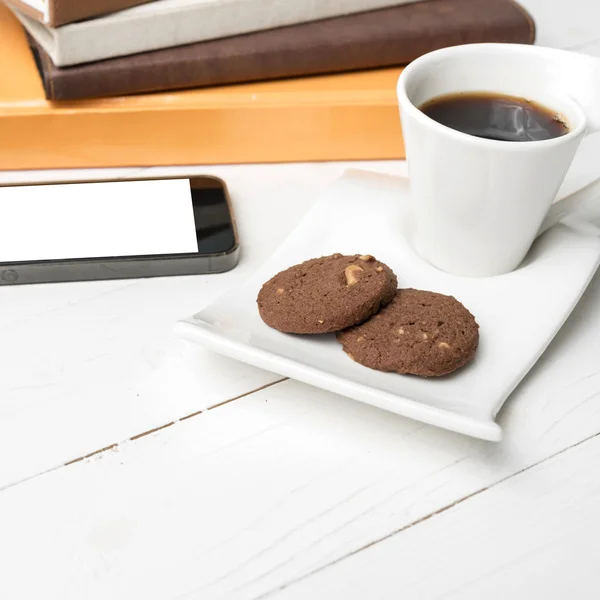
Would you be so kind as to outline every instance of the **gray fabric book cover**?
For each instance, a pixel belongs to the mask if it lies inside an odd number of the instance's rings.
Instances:
[[[156,0],[148,3],[102,17],[54,28],[44,24],[17,9],[13,10],[24,26],[49,55],[56,66],[68,66],[226,37],[372,10],[416,2],[428,2],[429,0],[273,0],[175,0]]]
[[[492,42],[534,43],[535,27],[530,15],[512,0],[431,0],[424,3],[417,3],[271,30],[65,68],[57,68],[35,39],[30,39],[48,100],[67,100],[114,96],[321,74],[403,65],[428,52],[443,47],[467,43]]]

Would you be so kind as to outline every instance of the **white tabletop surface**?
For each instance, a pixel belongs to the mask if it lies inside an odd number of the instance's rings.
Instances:
[[[0,599],[18,599],[281,599],[529,599],[598,598],[600,537],[600,275],[596,277],[559,335],[498,416],[506,436],[497,444],[475,440],[398,417],[212,354],[173,337],[173,322],[199,310],[255,270],[281,242],[315,201],[317,190],[343,172],[348,163],[196,168],[195,173],[214,173],[225,179],[232,193],[244,252],[239,267],[225,275],[0,288]],[[600,55],[600,4],[594,0],[522,0],[538,22],[538,43]],[[169,173],[177,169],[131,169],[116,171],[61,173],[0,173],[0,182]],[[352,164],[369,169],[405,174],[404,162]]]

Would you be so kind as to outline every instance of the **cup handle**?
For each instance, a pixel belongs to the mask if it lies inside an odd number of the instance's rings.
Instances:
[[[590,182],[555,202],[549,210],[537,234],[539,236],[553,226],[569,216],[576,215],[583,220],[590,221],[600,218],[600,175]],[[585,180],[589,180],[589,174],[594,173],[600,170],[600,131],[585,137],[578,150],[570,171],[571,181],[568,174],[566,184],[573,189],[568,184],[577,182],[581,178],[575,177],[573,182],[573,171],[586,174]]]
[[[552,205],[545,218],[538,232],[538,236],[546,231],[567,217],[577,214],[581,216],[584,220],[589,221],[600,218],[600,177],[587,185]]]
[[[555,67],[556,83],[560,89],[568,90],[572,99],[579,104],[585,113],[588,125],[588,134],[582,143],[576,155],[576,161],[585,164],[588,172],[595,172],[600,169],[600,98],[600,60],[595,57],[576,52],[561,50],[551,50]],[[543,233],[563,219],[575,214],[589,221],[600,217],[600,175],[598,178],[553,204],[547,214],[537,234]]]

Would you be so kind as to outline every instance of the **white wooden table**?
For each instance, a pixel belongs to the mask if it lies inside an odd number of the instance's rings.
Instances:
[[[230,186],[241,230],[243,256],[239,267],[225,275],[148,280],[0,288],[0,596],[1,600],[166,599],[411,599],[598,598],[600,545],[600,276],[596,277],[565,327],[499,415],[507,436],[500,444],[482,442],[410,421],[221,357],[174,338],[173,322],[199,310],[252,272],[275,249],[317,198],[315,192],[342,172],[347,164],[199,167],[195,172],[219,174]],[[594,0],[525,0],[538,23],[538,43],[600,54],[600,4]],[[361,167],[404,174],[404,163],[369,163]],[[36,180],[40,173],[2,173],[0,181]],[[140,171],[122,170],[123,178]]]

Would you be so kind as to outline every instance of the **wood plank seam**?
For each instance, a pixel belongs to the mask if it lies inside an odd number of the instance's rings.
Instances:
[[[597,433],[582,440],[574,444],[525,467],[501,479],[494,483],[479,489],[451,503],[400,528],[382,537],[372,541],[352,551],[347,554],[317,568],[305,574],[254,598],[253,600],[262,600],[269,598],[282,591],[310,577],[315,574],[323,571],[330,567],[339,563],[350,557],[360,553],[407,530],[417,526],[433,518],[443,514],[463,503],[469,500],[503,484],[509,480],[558,457],[573,449],[589,442],[600,436],[600,432]]]
[[[8,489],[12,488],[29,481],[35,478],[64,468],[110,451],[115,451],[122,444],[133,442],[171,427],[182,421],[188,420],[254,394],[284,382],[288,379],[286,377],[264,385],[260,387],[229,399],[225,400],[205,409],[185,416],[166,424],[133,436],[124,440],[119,441],[67,462],[50,468],[34,475],[12,483],[0,488],[0,493]]]
[[[233,402],[247,397],[253,394],[257,393],[274,386],[287,380],[286,377],[270,383],[232,398],[225,400],[210,407],[185,416],[166,424],[136,435],[91,453],[68,462],[61,466],[68,466],[80,462],[108,451],[113,451],[120,445],[125,443],[134,442],[138,440],[171,427],[182,421],[188,420],[224,406]]]

